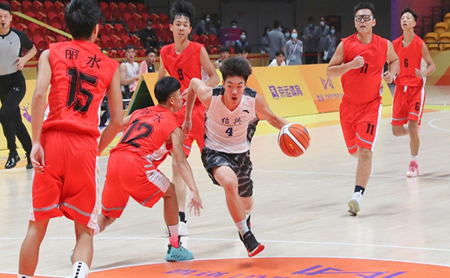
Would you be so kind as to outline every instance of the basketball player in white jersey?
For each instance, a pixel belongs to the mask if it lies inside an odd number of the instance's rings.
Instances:
[[[197,78],[193,78],[187,91],[186,114],[183,130],[186,134],[190,131],[192,111],[196,97],[206,106],[205,133],[205,146],[202,152],[202,159],[204,166],[213,182],[224,189],[229,212],[239,231],[239,236],[247,249],[249,257],[253,257],[264,249],[264,245],[260,244],[250,230],[250,215],[253,205],[253,182],[251,178],[252,164],[249,153],[250,143],[259,120],[257,113],[274,127],[280,130],[288,122],[284,119],[275,115],[268,106],[263,96],[250,88],[246,87],[246,82],[252,70],[247,60],[240,57],[233,57],[224,61],[220,67],[223,78],[223,86],[212,88]]]
[[[121,84],[123,87],[121,91],[126,92],[126,98],[130,98],[135,90],[140,76],[139,71],[139,67],[138,63],[134,61],[136,54],[134,45],[129,45],[125,47],[125,51],[126,61],[122,63],[119,67],[121,78]],[[128,92],[124,87],[128,86],[129,90]]]

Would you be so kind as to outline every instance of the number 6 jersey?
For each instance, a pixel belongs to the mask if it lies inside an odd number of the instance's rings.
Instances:
[[[102,53],[96,44],[86,41],[75,40],[70,42],[54,43],[50,44],[49,49],[49,60],[52,71],[51,86],[49,96],[49,111],[48,118],[44,121],[42,131],[50,129],[55,130],[62,130],[69,131],[91,135],[95,138],[99,138],[100,134],[98,127],[99,123],[100,105],[117,69],[119,64]]]

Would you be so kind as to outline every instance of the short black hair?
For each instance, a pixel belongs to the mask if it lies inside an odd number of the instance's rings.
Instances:
[[[401,13],[401,17],[404,15],[402,14],[409,13],[413,16],[415,21],[417,21],[417,15],[413,10],[408,7],[404,9]]]
[[[245,33],[246,37],[247,36],[247,32],[243,29],[241,29],[241,34],[244,33]]]
[[[159,103],[164,104],[166,103],[171,94],[177,91],[181,88],[181,85],[179,81],[173,77],[169,76],[166,76],[159,80],[155,85],[154,91],[156,99],[157,99]]]
[[[370,2],[360,2],[354,7],[353,11],[354,15],[360,10],[365,9],[369,9],[372,13],[372,14],[375,19],[375,5]]]
[[[280,27],[281,25],[280,21],[276,20],[273,22],[273,27],[276,29]]]
[[[126,51],[130,49],[132,49],[136,50],[136,47],[133,45],[128,45],[123,49]]]
[[[241,57],[232,57],[234,58],[229,58],[222,62],[220,69],[224,82],[228,76],[238,76],[243,77],[246,82],[248,78],[251,74],[252,70],[248,61]]]
[[[220,49],[220,53],[227,52],[229,53],[230,51],[230,47],[226,46],[221,46]]]
[[[277,56],[281,55],[285,56],[285,53],[282,51],[276,51],[275,56]]]
[[[196,11],[194,6],[189,2],[183,0],[179,0],[179,1],[174,2],[171,6],[169,13],[170,13],[170,23],[173,24],[174,20],[178,17],[183,16],[188,18],[190,23],[190,26],[194,26],[193,25],[195,18]]]
[[[233,25],[234,22],[237,26],[237,21],[236,20],[232,20],[230,24],[231,25]]]
[[[146,23],[147,24],[149,22],[153,22],[152,18],[147,18]]]
[[[74,39],[87,39],[91,37],[95,27],[99,22],[101,11],[99,6],[96,0],[72,0],[66,7],[64,15],[66,25]]]
[[[4,2],[0,3],[0,8],[1,10],[5,10],[9,12],[11,15],[11,5],[8,3],[2,3]]]
[[[149,56],[147,55],[151,53],[155,53],[155,55],[157,55],[157,51],[152,47],[151,47],[147,49],[145,53],[145,56]]]

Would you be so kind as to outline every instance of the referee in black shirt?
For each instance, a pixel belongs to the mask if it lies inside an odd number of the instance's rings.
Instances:
[[[26,152],[28,161],[26,169],[33,169],[29,157],[32,145],[30,136],[25,126],[22,121],[19,105],[26,92],[26,83],[23,75],[22,70],[26,62],[34,56],[37,52],[36,48],[25,33],[10,27],[12,19],[11,10],[11,6],[6,3],[0,3],[0,100],[2,105],[0,109],[0,120],[7,143],[9,154],[5,167],[7,169],[15,167],[20,158],[17,152],[15,137],[17,136],[23,147]],[[27,49],[28,53],[22,57],[22,49]]]

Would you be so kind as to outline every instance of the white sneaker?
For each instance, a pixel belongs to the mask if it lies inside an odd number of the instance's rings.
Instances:
[[[184,221],[179,221],[179,225],[178,229],[179,233],[179,236],[188,236],[189,234],[187,227],[187,223],[183,222]],[[169,235],[169,230],[167,224],[165,227],[165,232],[168,237]]]
[[[408,170],[406,174],[407,177],[417,177],[419,173],[418,168],[418,164],[416,160],[411,160]]]
[[[361,193],[362,192],[355,192],[352,197],[349,201],[348,204],[348,208],[349,206],[348,212],[354,216],[356,216],[359,211],[360,211],[361,203],[363,196]]]

